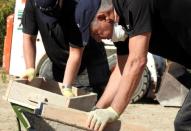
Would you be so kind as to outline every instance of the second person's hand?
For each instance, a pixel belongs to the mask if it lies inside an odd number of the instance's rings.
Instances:
[[[61,90],[61,91],[63,95],[63,96],[70,97],[74,97],[75,96],[73,92],[72,91],[72,87],[69,87],[63,86]]]
[[[105,129],[106,124],[114,121],[118,119],[119,118],[119,114],[111,107],[110,107],[106,109],[97,109],[93,111],[90,112],[88,117],[87,126],[90,129],[96,131],[103,131],[104,127]]]
[[[35,69],[33,68],[29,68],[27,69],[21,74],[20,78],[25,78],[29,80],[27,81],[32,81],[35,77]]]

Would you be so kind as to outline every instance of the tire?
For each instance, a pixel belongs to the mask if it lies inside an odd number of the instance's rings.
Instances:
[[[150,73],[147,67],[146,67],[144,71],[141,79],[138,86],[133,95],[131,99],[130,103],[134,103],[141,99],[147,92],[149,88],[151,79],[150,74]],[[117,58],[116,54],[114,54],[108,57],[108,61],[110,68],[111,72],[112,72],[116,64],[116,58]]]
[[[41,63],[43,64],[39,65],[40,67],[38,73],[39,77],[43,77],[48,80],[53,80],[54,78],[52,70],[52,63],[50,59],[48,58],[47,58]],[[80,73],[74,81],[74,85],[78,86],[81,85],[88,87],[89,85],[89,80],[87,70],[86,68],[84,71]]]
[[[39,77],[43,77],[48,80],[53,80],[54,79],[52,69],[52,63],[49,58],[46,58],[42,63],[40,66],[39,72],[38,73]]]
[[[144,71],[143,72],[142,76],[137,88],[134,93],[131,99],[130,103],[134,103],[141,99],[146,94],[149,89],[150,83],[151,80],[149,71],[147,67],[146,67]]]

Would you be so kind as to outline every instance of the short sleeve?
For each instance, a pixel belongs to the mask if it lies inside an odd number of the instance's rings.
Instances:
[[[62,20],[64,32],[65,37],[70,46],[70,47],[77,48],[83,47],[86,45],[83,45],[81,35],[81,33],[76,23],[75,18],[75,11],[77,3],[77,1],[73,0],[66,0],[65,2],[64,0],[63,9],[63,18]]]
[[[73,25],[72,23],[70,27],[72,28],[68,29],[68,35],[69,33],[68,39],[69,37],[69,43],[71,47],[76,48],[84,47],[86,45],[83,45],[81,34],[79,28],[78,29],[77,24],[76,26],[74,22]]]
[[[23,33],[29,34],[32,35],[37,35],[38,31],[38,26],[36,21],[35,12],[33,5],[31,0],[27,0],[24,10],[22,17]]]
[[[130,28],[128,33],[130,37],[131,36],[138,35],[147,32],[151,32],[152,30],[152,5],[151,0],[132,0],[129,4],[129,9],[127,13],[128,13],[126,17],[128,17],[128,22],[126,22],[130,25],[126,25],[129,27],[127,28]]]

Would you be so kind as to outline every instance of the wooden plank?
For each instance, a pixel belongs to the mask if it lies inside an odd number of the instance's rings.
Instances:
[[[32,97],[40,96],[47,99],[49,101],[46,103],[51,104],[64,107],[66,106],[66,102],[68,101],[68,98],[64,97],[61,95],[60,95],[47,91],[36,88],[33,87],[22,83],[20,83],[16,81],[12,81],[12,82],[9,86],[11,87],[10,92],[8,97],[8,101],[19,105],[27,107],[33,109],[35,109],[37,105],[37,104],[28,100]]]
[[[83,129],[79,129],[79,128],[67,125],[68,124],[61,123],[47,119],[40,117],[30,113],[25,113],[25,116],[29,121],[33,127],[34,130],[37,131],[86,131]]]
[[[24,79],[19,79],[21,78],[14,80],[14,81],[25,84],[38,88],[40,87],[43,80],[43,78],[39,78],[37,77],[30,82],[28,80]]]
[[[97,99],[97,94],[95,93],[90,93],[88,94],[79,96],[70,98],[70,99],[67,104],[68,106],[66,107],[69,107],[80,110],[85,111],[90,111],[96,103]]]
[[[40,87],[38,88],[45,90],[58,94],[62,95],[61,91],[62,87],[62,83],[54,81],[55,80],[47,80],[43,79]],[[83,89],[77,88],[73,86],[72,89],[72,91],[76,97],[77,96],[87,95],[89,92],[87,92],[87,91]]]
[[[49,91],[53,93],[55,93],[61,95],[62,95],[61,88],[62,83],[57,82],[52,80],[47,80],[43,79],[43,80],[40,87],[39,88],[44,90]]]
[[[69,108],[65,108],[57,107],[49,105],[44,105],[42,113],[42,117],[46,119],[61,123],[68,125],[72,127],[76,127],[79,129],[81,129],[88,130],[85,125],[87,118],[87,112],[85,112]],[[104,130],[105,131],[128,131],[126,130],[133,131],[149,131],[151,130],[143,126],[139,125],[133,124],[126,122],[118,120],[119,121],[113,122],[115,123],[108,124]],[[76,131],[78,131],[77,129]]]
[[[96,101],[97,101],[97,95],[94,93],[89,93],[85,95],[77,96],[69,98],[68,97],[64,97],[61,92],[61,83],[51,80],[47,81],[41,78],[37,78],[30,82],[25,81],[27,80],[22,80],[10,81],[9,88],[6,95],[8,101],[19,105],[34,109],[38,106],[37,102],[43,102],[45,98],[46,99],[48,104],[57,105],[55,106],[69,107],[85,111],[90,111],[93,106],[94,106]],[[76,95],[82,93],[83,95],[83,91],[79,91],[81,90],[74,87],[71,89],[76,91]]]
[[[33,87],[40,88],[42,83],[44,80],[45,79],[37,77],[30,82],[26,81],[28,82],[25,84],[32,86]]]
[[[84,89],[76,88],[77,87],[72,87],[72,92],[73,92],[75,96],[87,95],[89,92]]]
[[[8,101],[8,98],[10,93],[12,82],[13,81],[9,81],[8,87],[4,96],[3,97],[4,100]]]
[[[65,108],[66,107],[72,108],[84,111],[90,111],[96,103],[97,99],[97,94],[93,93],[89,93],[89,94],[78,96],[72,97],[68,99],[67,99]]]

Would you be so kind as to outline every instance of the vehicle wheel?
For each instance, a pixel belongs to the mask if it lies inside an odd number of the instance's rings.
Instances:
[[[142,98],[147,92],[149,88],[151,79],[150,76],[150,74],[148,69],[147,66],[143,72],[142,76],[137,88],[134,93],[131,99],[131,102],[129,103],[134,103]]]
[[[52,63],[49,58],[46,58],[40,67],[39,72],[38,71],[39,75],[38,73],[39,77],[43,77],[48,80],[52,80],[53,79],[52,64]]]
[[[52,63],[50,59],[48,58],[46,58],[42,63],[39,69],[38,73],[39,77],[43,77],[48,80],[52,80],[54,79],[52,69]],[[84,71],[80,73],[74,81],[74,85],[77,86],[81,85],[85,86],[89,86],[89,80],[87,70],[86,68]]]
[[[139,84],[132,97],[130,103],[134,103],[141,99],[147,92],[148,91],[151,79],[150,77],[150,73],[147,67],[146,67],[144,71],[141,79]],[[110,69],[112,72],[114,68],[116,63],[116,58],[117,58],[115,54],[112,55],[108,57],[108,61],[110,68]]]

